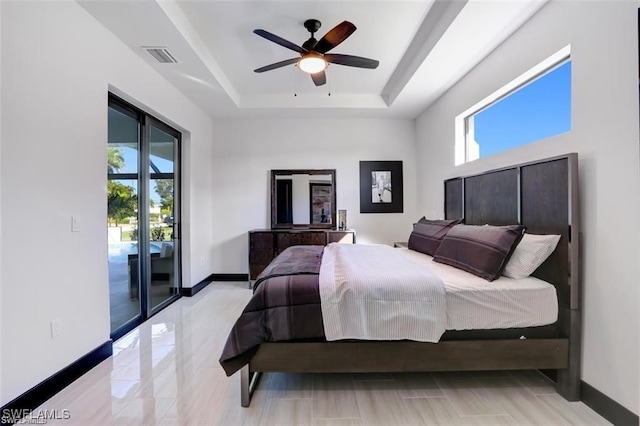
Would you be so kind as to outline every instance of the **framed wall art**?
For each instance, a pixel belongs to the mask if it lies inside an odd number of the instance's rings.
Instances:
[[[403,186],[402,161],[360,161],[360,213],[403,213]]]

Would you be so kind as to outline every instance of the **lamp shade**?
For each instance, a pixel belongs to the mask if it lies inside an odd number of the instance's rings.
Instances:
[[[319,55],[313,53],[309,53],[301,58],[298,62],[298,66],[301,70],[310,74],[314,74],[323,71],[327,66],[327,62]]]

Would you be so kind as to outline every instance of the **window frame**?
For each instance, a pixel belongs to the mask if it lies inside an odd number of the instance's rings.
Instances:
[[[490,107],[496,103],[551,72],[571,60],[571,45],[567,45],[530,69],[463,112],[455,117],[455,166],[457,166],[479,159],[479,146],[473,138],[474,130],[474,116],[480,112]]]

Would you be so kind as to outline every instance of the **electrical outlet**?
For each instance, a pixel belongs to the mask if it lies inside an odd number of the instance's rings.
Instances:
[[[61,334],[61,319],[57,318],[50,321],[50,324],[51,338],[54,338]]]
[[[200,264],[203,265],[205,264],[205,258],[206,257],[202,256],[200,258]]]

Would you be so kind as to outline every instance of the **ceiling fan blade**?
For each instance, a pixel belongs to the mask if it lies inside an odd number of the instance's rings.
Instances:
[[[326,82],[326,75],[324,71],[322,71],[317,73],[311,74],[310,75],[315,85],[318,86],[324,85]]]
[[[336,54],[325,54],[324,59],[328,62],[336,64],[354,67],[374,69],[378,67],[379,61],[367,58],[350,55]]]
[[[325,53],[334,48],[341,43],[353,33],[356,29],[355,25],[348,21],[343,21],[331,30],[314,45],[313,50],[319,53]]]
[[[297,52],[303,54],[309,51],[291,42],[280,37],[265,30],[261,29],[257,29],[252,32],[268,40],[287,48]]]
[[[254,72],[259,73],[275,69],[296,63],[300,58],[294,58],[282,61],[268,65],[264,66],[254,70]]]

